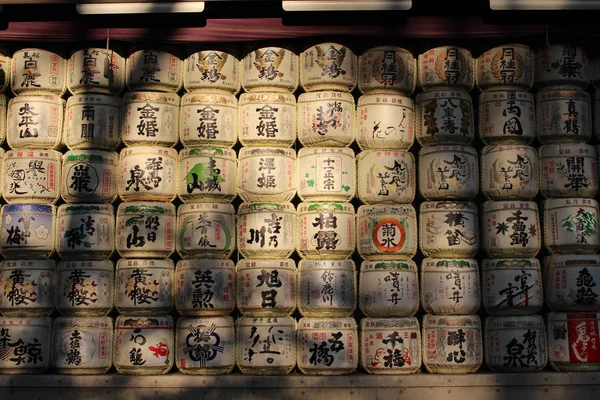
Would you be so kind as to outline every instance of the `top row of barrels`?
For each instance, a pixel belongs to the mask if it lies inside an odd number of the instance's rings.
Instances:
[[[149,49],[134,51],[126,60],[114,50],[99,48],[86,48],[74,52],[68,60],[50,51],[32,48],[18,50],[10,57],[0,54],[0,93],[9,87],[15,95],[25,94],[48,93],[63,95],[67,89],[73,94],[88,93],[119,94],[126,86],[131,91],[145,91],[178,92],[182,87],[188,92],[215,90],[237,94],[242,86],[246,92],[274,91],[294,92],[300,84],[305,91],[336,90],[350,92],[357,86],[362,93],[389,93],[412,94],[418,84],[424,92],[452,88],[469,91],[476,85],[482,90],[530,90],[535,82],[536,88],[585,88],[591,82],[600,88],[600,59],[589,60],[582,48],[570,45],[549,45],[540,49],[536,54],[530,47],[519,44],[509,44],[492,48],[476,58],[465,48],[448,46],[433,48],[418,56],[418,61],[409,50],[393,46],[374,47],[357,56],[348,46],[329,42],[312,46],[298,55],[292,51],[281,47],[264,47],[251,51],[241,61],[227,51],[207,50],[196,52],[183,60],[168,51]]]

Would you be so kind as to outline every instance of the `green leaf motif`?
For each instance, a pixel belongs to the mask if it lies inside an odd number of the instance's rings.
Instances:
[[[342,189],[347,192],[350,190],[350,186],[342,185]]]
[[[500,234],[500,233],[504,236],[508,231],[509,228],[507,223],[505,222],[500,222],[502,223],[498,223],[496,227],[496,235]]]
[[[314,187],[315,185],[315,180],[311,180],[313,179],[309,180],[308,179],[307,183],[309,187]]]

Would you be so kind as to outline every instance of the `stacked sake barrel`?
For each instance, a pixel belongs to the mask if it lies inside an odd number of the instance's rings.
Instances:
[[[538,208],[535,200],[539,190],[539,163],[536,149],[530,145],[535,137],[535,113],[533,96],[529,91],[533,86],[534,54],[529,47],[517,44],[509,44],[490,49],[479,57],[477,65],[477,83],[481,90],[479,116],[479,136],[485,144],[481,153],[481,191],[488,200],[483,204],[482,219],[483,249],[487,258],[481,262],[482,302],[488,316],[485,323],[485,362],[491,370],[501,372],[522,372],[542,370],[546,364],[545,324],[543,318],[536,314],[543,306],[543,295],[540,263],[535,257],[541,249],[541,232]]]
[[[544,244],[551,256],[544,258],[545,297],[548,308],[552,311],[547,318],[549,361],[552,367],[560,371],[580,371],[599,370],[600,364],[590,350],[590,344],[598,340],[599,307],[596,283],[600,277],[600,257],[596,254],[600,247],[600,235],[598,231],[598,202],[594,199],[598,190],[598,163],[596,149],[588,143],[592,135],[592,118],[589,94],[585,90],[590,82],[589,62],[582,48],[570,45],[550,45],[539,50],[536,56],[536,85],[539,89],[537,96],[538,139],[543,144],[538,151],[542,168],[541,179],[541,193],[545,199],[543,204]]]
[[[358,197],[364,205],[358,207],[356,239],[358,253],[365,260],[361,263],[359,277],[359,305],[364,317],[360,324],[361,365],[366,372],[376,374],[404,374],[418,372],[421,367],[421,338],[418,319],[413,316],[419,310],[418,269],[413,259],[417,252],[418,233],[416,212],[411,203],[416,195],[416,163],[410,150],[414,142],[415,117],[414,104],[410,97],[416,86],[416,60],[410,52],[402,48],[389,46],[368,49],[359,58],[358,86],[362,94],[358,101],[356,130],[357,142],[362,150],[357,157],[357,183]]]
[[[479,246],[479,228],[477,206],[470,201],[478,194],[478,170],[477,153],[472,144],[474,137],[474,118],[472,102],[469,92],[473,87],[473,58],[468,50],[458,47],[438,47],[419,55],[419,83],[424,92],[417,96],[417,106],[419,121],[416,136],[422,147],[419,153],[419,192],[425,200],[420,206],[419,239],[420,249],[424,256],[421,266],[420,294],[422,307],[427,313],[423,318],[423,363],[428,371],[434,373],[467,373],[477,371],[483,361],[481,320],[475,313],[479,310],[480,299],[478,263],[474,258]]]

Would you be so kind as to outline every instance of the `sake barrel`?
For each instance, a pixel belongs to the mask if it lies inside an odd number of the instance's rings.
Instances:
[[[58,254],[64,260],[108,260],[114,251],[115,216],[113,206],[109,204],[64,204],[58,207],[56,232],[57,232],[55,247]]]
[[[538,315],[518,316],[488,317],[485,322],[485,363],[493,372],[534,372],[543,370],[547,362],[546,329],[543,317]]]
[[[359,207],[357,213],[357,228],[356,243],[358,252],[362,258],[370,260],[411,259],[416,255],[418,243],[417,218],[415,208],[411,205],[393,205],[364,205]]]
[[[117,210],[116,221],[116,250],[123,258],[168,258],[175,250],[176,227],[175,206],[170,203],[150,202],[132,202],[120,204]]]
[[[121,93],[125,85],[125,60],[116,50],[105,48],[85,48],[73,52],[67,62],[67,85],[68,89],[71,94],[89,93],[97,93],[111,95],[117,95]]]
[[[170,52],[158,49],[142,49],[131,53],[126,61],[126,84],[128,89],[132,91],[142,91],[147,90],[176,93],[182,87],[183,79],[183,62],[174,54]]]
[[[406,317],[413,316],[419,309],[419,296],[418,273],[416,264],[411,260],[395,261],[363,261],[360,267],[359,280],[359,296],[358,301],[361,312],[369,317]]]
[[[489,257],[494,258],[529,257],[535,257],[541,248],[541,229],[539,220],[538,207],[535,202],[521,201],[488,201],[483,203],[482,214],[482,248]]]
[[[37,149],[56,149],[60,146],[62,137],[65,106],[65,101],[57,95],[51,94],[44,95],[25,95],[15,97],[9,100],[6,119],[7,133],[6,139],[9,146],[14,149],[28,148]]]
[[[5,316],[17,316],[21,317],[32,316],[49,316],[54,309],[56,298],[56,263],[52,260],[5,260],[0,263],[0,313]]]
[[[546,198],[569,197],[579,197],[594,198],[598,190],[598,162],[596,150],[592,145],[573,143],[563,143],[559,144],[544,145],[539,148],[539,155],[541,167],[541,193]]]
[[[296,153],[294,149],[267,147],[256,148],[248,147],[242,147],[239,152],[238,165],[238,175],[237,179],[239,195],[243,201],[250,202],[263,201],[290,202],[296,193],[294,183],[296,163]]]
[[[501,46],[495,47],[486,51],[477,59],[476,68],[476,79],[478,87],[484,92],[489,91],[512,89],[527,91],[531,89],[534,81],[534,68],[535,54],[531,48],[522,44],[507,44]]]
[[[173,261],[168,259],[160,260],[134,259],[119,259],[116,266],[115,281],[115,306],[121,315],[145,315],[152,316],[169,314],[173,307],[173,274],[174,266]]]
[[[177,251],[182,258],[228,258],[234,252],[236,243],[235,222],[235,210],[232,204],[208,203],[179,205],[177,216]]]
[[[362,95],[358,100],[357,115],[356,139],[359,146],[363,149],[398,149],[407,150],[413,145],[416,125],[416,117],[414,103],[410,97],[397,94],[382,94],[378,93]]]
[[[419,217],[419,247],[426,257],[446,257],[471,258],[475,256],[479,247],[479,221],[477,207],[474,203],[462,202],[440,201],[436,202],[421,202]]]
[[[22,259],[25,253],[29,259],[44,259],[50,257],[54,252],[55,248],[54,244],[56,209],[53,205],[29,204],[15,204],[11,205],[3,205],[0,213],[1,219],[2,229],[0,237],[0,252],[6,259]]]
[[[7,124],[7,104],[8,102],[6,96],[0,93],[0,143],[3,143],[6,138]],[[2,56],[0,53],[0,79],[1,79],[2,67]],[[0,86],[1,82],[0,80]]]
[[[52,346],[52,319],[48,317],[11,317],[0,317],[0,339],[2,343],[3,356],[0,360],[0,374],[41,374],[48,370],[51,363],[50,358]]]
[[[79,375],[99,375],[108,372],[112,365],[113,335],[114,331],[112,318],[108,317],[59,317],[54,320],[52,336],[54,341],[52,349],[52,365],[55,371],[60,374]]]
[[[483,147],[481,154],[481,192],[488,198],[494,200],[533,200],[538,194],[540,183],[539,172],[540,168],[536,149],[526,145],[494,145]]]
[[[340,375],[353,373],[358,366],[359,349],[357,325],[354,318],[302,318],[298,321],[297,344],[297,359],[299,371],[307,375]]]
[[[600,256],[591,254],[587,255],[581,254],[552,255],[548,261],[548,269],[546,277],[546,303],[550,309],[555,311],[576,312],[593,312],[600,311],[600,303],[598,297],[598,291],[596,284],[600,279]]]
[[[272,92],[268,93],[241,93],[239,101],[239,138],[242,145],[261,147],[265,146],[282,147],[290,147],[295,144],[297,123],[296,97],[291,93],[281,92]]]
[[[549,364],[556,370],[562,372],[583,372],[600,370],[600,351],[597,344],[600,339],[600,313],[580,313],[550,312],[548,316],[547,328],[548,336],[548,346]]]
[[[171,201],[176,197],[178,176],[178,155],[176,150],[171,148],[154,146],[142,146],[131,148],[125,148],[120,151],[117,187],[119,196],[124,201]]]
[[[474,373],[481,367],[483,360],[482,332],[480,318],[476,315],[465,315],[459,316],[426,314],[423,318],[422,329],[423,335],[423,363],[428,372],[436,374],[455,374]]]
[[[463,315],[476,313],[480,306],[480,281],[477,261],[473,259],[426,258],[422,261],[421,268],[420,284],[421,304],[425,311],[432,314]]]
[[[539,312],[543,305],[543,280],[539,261],[534,258],[512,258],[510,259],[486,259],[482,261],[481,268],[482,298],[482,304],[487,313],[494,316],[517,315],[531,315]]]
[[[115,321],[113,356],[114,365],[118,373],[132,375],[159,375],[168,373],[174,363],[174,324],[172,316],[154,316],[150,317],[138,316],[118,316]]]
[[[296,367],[297,347],[297,324],[295,319],[291,317],[243,317],[236,319],[236,342],[237,346],[236,357],[236,364],[243,374],[258,375],[287,375]]]
[[[5,93],[7,89],[10,85],[11,73],[11,66],[12,58],[7,55],[0,53],[0,93]]]
[[[357,283],[356,268],[353,260],[302,260],[299,264],[299,274],[298,309],[304,317],[348,317],[354,312],[357,302]]]
[[[360,343],[361,365],[364,370],[370,374],[385,375],[410,374],[420,371],[422,359],[421,352],[421,339],[419,323],[416,317],[407,317],[405,318],[362,318],[360,324]]]
[[[528,92],[519,90],[504,90],[500,91],[495,91],[483,92],[479,97],[479,136],[485,143],[490,145],[497,144],[530,144],[535,138],[535,114],[534,95]]]
[[[418,72],[419,86],[425,91],[436,90],[442,88],[454,88],[469,91],[474,87],[474,61],[470,52],[466,49],[460,47],[448,46],[443,46],[431,49],[418,56]]]
[[[63,200],[69,203],[79,203],[83,202],[92,203],[113,203],[117,196],[117,175],[118,153],[99,150],[73,150],[65,153],[62,159],[61,193]]]
[[[211,202],[220,202],[227,203],[233,201],[237,194],[237,158],[234,150],[218,148],[193,148],[189,149],[182,149],[179,153],[179,170],[178,197],[184,203]]]
[[[591,99],[589,94],[583,90],[573,89],[542,89],[536,95],[536,109],[537,121],[536,125],[537,137],[542,144],[554,143],[575,142],[586,143],[591,138],[593,129],[592,123]]]
[[[356,168],[354,150],[346,148],[309,148],[305,147],[298,151],[296,170],[296,183],[297,193],[301,200],[306,202],[313,201],[335,201],[348,202],[353,198],[356,192]]]
[[[416,84],[417,64],[416,60],[411,52],[400,47],[394,46],[379,46],[367,50],[358,57],[358,87],[361,93],[365,94],[377,92],[380,93],[401,93],[409,96],[414,92]]]
[[[122,101],[120,97],[100,94],[77,94],[70,97],[67,101],[65,116],[63,143],[71,150],[91,149],[112,151],[118,147],[121,141],[121,115]]]
[[[428,146],[442,144],[469,144],[473,141],[475,128],[474,121],[474,112],[471,97],[467,92],[456,90],[439,90],[417,95],[416,102],[419,119],[416,131],[416,139],[423,146]]]
[[[16,51],[13,55],[10,64],[11,79],[10,77],[11,91],[18,96],[26,94],[52,94],[60,96],[64,94],[67,88],[66,73],[66,60],[57,54],[47,50],[36,48],[27,48]]]
[[[177,144],[179,137],[179,117],[180,99],[178,95],[174,93],[146,92],[126,92],[123,97],[123,106],[122,137],[123,143],[127,146],[156,146],[173,147]]]
[[[243,68],[241,77],[242,81],[242,86],[246,92],[264,92],[277,91],[293,93],[298,86],[299,78],[299,65],[298,56],[292,51],[285,48],[272,46],[256,49],[248,53],[241,62]]]
[[[237,119],[238,101],[234,95],[226,93],[202,93],[184,94],[181,100],[181,108],[179,126],[179,134],[181,142],[185,147],[205,147],[203,146],[230,148],[234,146],[238,137],[238,124]]]
[[[226,259],[195,259],[193,260],[180,260],[177,264],[175,274],[175,305],[178,312],[184,316],[193,316],[202,317],[227,315],[235,309],[235,270],[233,261]]]
[[[347,147],[355,140],[355,126],[356,122],[354,97],[350,93],[333,91],[301,93],[298,99],[298,123],[297,132],[299,141],[303,146],[312,147]]]
[[[236,268],[236,304],[239,311],[246,317],[289,317],[296,310],[298,281],[296,263],[291,259],[264,260],[258,259],[244,259],[238,261]]]
[[[536,60],[535,82],[537,87],[565,87],[586,89],[590,81],[590,63],[583,49],[580,47],[569,44],[555,44],[545,46],[538,50],[535,60]]]
[[[237,220],[237,247],[240,253],[246,258],[288,258],[295,249],[296,237],[298,233],[294,230],[296,215],[296,211],[292,203],[274,203],[262,202],[260,203],[243,203],[239,206]]]
[[[52,204],[56,202],[60,196],[61,166],[62,154],[54,150],[26,149],[8,150],[4,155],[3,172],[4,176],[2,180],[3,186],[2,193],[5,200],[9,203],[14,204],[29,203]]]
[[[101,261],[62,261],[58,264],[57,297],[56,309],[61,315],[73,317],[97,317],[106,316],[112,310],[114,301],[114,265],[112,261],[103,260]]]
[[[367,150],[360,152],[357,156],[357,195],[362,202],[367,204],[386,203],[412,203],[416,194],[416,164],[413,154],[407,151],[392,149],[384,150]]]
[[[241,74],[239,62],[235,55],[225,51],[206,49],[191,54],[184,60],[183,75],[183,86],[187,92],[220,91],[230,93],[234,95],[239,92],[241,83]]]
[[[351,49],[343,44],[328,42],[315,45],[303,51],[300,55],[300,83],[303,89],[307,92],[331,90],[350,92],[356,87],[357,81],[357,57]]]
[[[354,207],[349,203],[299,203],[296,230],[296,250],[301,257],[307,259],[349,259],[355,250],[356,233]]]
[[[181,373],[193,375],[218,375],[231,373],[235,365],[235,350],[236,346],[234,322],[232,317],[228,316],[221,317],[185,318],[177,319],[176,332],[176,365]]]
[[[594,254],[600,247],[600,234],[598,231],[598,204],[596,200],[592,199],[566,198],[568,199],[549,199],[544,201],[544,243],[549,252],[556,253]]]
[[[479,176],[477,152],[473,146],[444,145],[442,146],[425,146],[421,148],[418,158],[418,165],[419,193],[427,200],[470,200],[479,193]]]

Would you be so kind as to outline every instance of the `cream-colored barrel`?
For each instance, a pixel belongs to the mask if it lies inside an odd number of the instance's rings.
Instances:
[[[130,375],[159,375],[168,373],[174,363],[174,322],[172,316],[154,316],[150,317],[138,316],[118,316],[115,321],[113,356],[114,365],[118,373]]]
[[[130,202],[120,204],[117,210],[116,219],[116,241],[115,246],[118,253],[124,258],[167,258],[175,251],[176,227],[175,205],[170,203],[154,202]]]
[[[7,89],[12,85],[10,85],[11,79],[11,66],[12,60],[10,56],[0,53],[0,93],[7,93]]]
[[[74,95],[85,93],[96,93],[116,96],[121,93],[125,85],[125,59],[117,52],[111,49],[103,48],[85,48],[73,52],[67,63],[67,86],[70,93]]]
[[[236,325],[236,342],[237,346],[236,357],[236,364],[242,373],[252,375],[285,375],[291,372],[296,366],[297,350],[297,324],[295,319],[291,317],[244,317],[237,318]]]
[[[480,287],[479,268],[476,260],[472,259],[424,258],[421,265],[420,286],[421,305],[426,312],[434,314],[449,314],[456,315],[475,314],[480,308]]]
[[[54,94],[60,96],[64,94],[67,88],[66,73],[67,68],[66,61],[62,56],[47,50],[36,48],[26,48],[16,51],[13,55],[10,64],[10,71],[11,75],[10,82],[12,92],[18,96],[26,94]]]
[[[126,92],[123,97],[122,139],[125,146],[156,146],[173,147],[177,144],[179,137],[179,115],[181,99],[176,93],[146,92]]]
[[[106,260],[110,258],[115,248],[114,238],[115,226],[115,216],[113,206],[109,204],[86,204],[64,204],[58,207],[56,233],[56,251],[63,260]]]
[[[178,197],[183,203],[216,202],[229,203],[237,196],[237,158],[234,150],[218,148],[190,148],[179,151],[179,168]]]
[[[600,234],[598,231],[598,222],[599,212],[597,200],[592,199],[567,198],[569,199],[549,199],[544,201],[544,244],[550,253],[554,254],[558,253],[591,254],[597,252],[600,247]]]
[[[421,203],[419,215],[419,248],[426,257],[445,257],[470,258],[475,256],[479,247],[479,218],[475,203],[440,201],[438,202],[425,202]]]
[[[296,98],[293,94],[282,92],[273,92],[269,93],[241,93],[239,101],[238,123],[239,131],[238,136],[242,145],[260,147],[266,146],[283,147],[291,147],[296,142],[297,116]]]
[[[298,86],[299,78],[299,61],[298,56],[290,50],[279,47],[264,47],[252,51],[247,54],[241,62],[242,66],[242,86],[246,92],[261,92],[280,91],[293,93]]]
[[[448,145],[442,146],[425,146],[421,148],[418,157],[418,182],[420,194],[427,200],[470,200],[479,193],[479,168],[476,148],[470,146]]]
[[[361,93],[365,94],[370,93],[401,93],[409,96],[414,92],[416,85],[417,75],[417,61],[411,52],[400,47],[392,46],[379,46],[365,51],[358,59],[358,87]]]
[[[52,319],[48,317],[14,317],[0,317],[0,330],[2,331],[3,347],[3,357],[0,358],[0,374],[14,375],[27,374],[41,374],[48,370],[51,364],[52,334]]]
[[[262,259],[273,258],[287,258],[294,252],[297,232],[294,230],[296,217],[296,211],[292,203],[274,203],[260,202],[258,203],[242,203],[239,207],[237,221],[237,247],[240,253],[246,258],[258,258]]]
[[[485,52],[477,59],[476,66],[476,82],[478,87],[483,91],[510,90],[522,90],[527,91],[532,88],[534,80],[534,69],[535,55],[533,51],[530,47],[520,44],[507,44],[490,49]]]
[[[414,101],[409,97],[398,94],[377,94],[362,95],[358,101],[357,114],[356,138],[358,145],[363,149],[399,149],[408,150],[414,143],[415,128],[417,124]]]
[[[56,263],[52,260],[5,260],[0,263],[0,313],[5,316],[49,316],[54,309],[56,298]]]
[[[192,93],[183,95],[181,102],[179,129],[180,142],[186,147],[196,147],[211,146],[230,148],[234,146],[237,141],[237,126],[238,101],[234,95],[226,93]]]
[[[235,309],[236,300],[235,285],[235,269],[233,261],[226,259],[194,259],[192,260],[182,260],[177,263],[175,274],[175,305],[178,312],[183,316],[193,316],[202,317],[227,315]]]
[[[483,351],[481,322],[479,316],[473,315],[456,316],[427,314],[423,318],[422,329],[423,353],[423,363],[428,372],[438,374],[455,374],[474,373],[481,367],[483,360]]]
[[[37,149],[57,149],[61,144],[62,137],[65,106],[66,102],[57,95],[51,94],[44,95],[25,95],[12,98],[8,103],[6,121],[7,133],[6,137],[8,145],[14,149],[28,148]]]
[[[183,75],[183,85],[186,91],[193,93],[208,91],[216,91],[230,93],[234,95],[239,92],[241,84],[241,74],[239,60],[233,55],[225,51],[208,49],[192,53],[184,60]]]
[[[600,281],[600,255],[565,254],[550,256],[547,262],[547,268],[545,292],[547,306],[554,311],[577,312],[600,312],[600,303],[598,296],[597,282]]]
[[[114,329],[112,317],[59,317],[54,320],[53,329],[52,365],[55,371],[60,374],[77,375],[99,375],[107,373],[112,366],[113,338]]]
[[[363,259],[374,260],[405,259],[411,259],[416,255],[418,243],[417,218],[416,212],[413,206],[409,204],[403,205],[393,205],[364,205],[359,207],[357,213],[357,226],[356,243],[358,252]]]
[[[512,91],[508,90],[492,91],[482,93],[479,98],[479,136],[485,143],[490,145],[497,144],[530,144],[535,138],[536,133],[535,128],[536,121],[535,114],[534,95],[528,92],[517,90]]]
[[[421,350],[421,339],[419,322],[414,316],[404,318],[362,318],[360,324],[360,358],[362,368],[370,374],[385,375],[410,374],[420,371],[422,361]]]
[[[303,316],[324,318],[337,317],[348,317],[355,311],[357,303],[357,277],[355,263],[351,260],[302,260],[299,264],[299,280],[297,297],[298,301],[298,309]]]
[[[493,145],[484,147],[481,152],[481,192],[490,200],[532,200],[538,195],[540,183],[538,155],[534,147],[524,145]]]
[[[355,249],[355,241],[356,233],[354,206],[349,203],[299,203],[296,228],[296,250],[303,259],[346,259],[351,257]]]
[[[598,160],[596,150],[593,145],[568,143],[544,145],[538,149],[541,168],[541,194],[546,198],[569,197],[577,197],[594,198],[598,190]]]
[[[585,143],[591,138],[593,129],[592,120],[591,99],[589,94],[583,90],[573,89],[541,89],[536,95],[536,110],[537,120],[536,127],[537,137],[540,142],[544,144],[555,143],[574,142]]]
[[[363,261],[360,267],[359,280],[359,306],[362,313],[369,317],[406,317],[413,316],[419,309],[419,290],[417,265],[411,260],[403,261]]]
[[[300,54],[300,83],[303,89],[307,92],[331,90],[351,92],[356,87],[357,81],[357,57],[351,49],[344,45],[337,43],[326,42],[315,45],[307,49]]]
[[[475,79],[474,76],[474,60],[470,52],[464,48],[452,46],[444,46],[431,49],[418,56],[418,75],[419,85],[424,91],[428,91],[442,89],[457,89],[469,91],[473,88]]]
[[[252,147],[242,147],[239,152],[238,163],[238,192],[243,201],[250,202],[265,201],[290,202],[295,195],[294,179],[296,175],[296,153],[294,149],[285,148],[267,147],[256,148]]]
[[[57,296],[56,309],[61,315],[73,317],[99,317],[106,316],[112,310],[114,302],[114,265],[112,261],[104,260],[102,261],[62,261],[58,263]]]
[[[174,265],[172,260],[122,259],[117,260],[115,279],[115,307],[121,315],[145,315],[150,316],[170,314],[174,304],[173,287],[173,275]]]
[[[11,204],[2,206],[0,214],[1,219],[0,252],[6,259],[22,259],[25,253],[29,259],[42,259],[49,258],[55,251],[54,241],[56,233],[55,229],[56,207],[51,205],[33,204]]]
[[[74,150],[64,153],[62,160],[61,193],[62,198],[68,203],[113,203],[117,196],[117,175],[118,153],[99,150]]]
[[[364,204],[389,203],[410,203],[414,200],[416,193],[416,165],[414,155],[407,151],[392,149],[384,150],[364,150],[357,155],[357,196]]]
[[[183,81],[183,62],[176,55],[166,51],[155,49],[143,49],[131,53],[126,61],[126,84],[128,89],[132,91],[142,91],[146,90],[176,93],[182,87]]]
[[[198,204],[186,204],[178,206],[177,219],[177,251],[182,258],[229,258],[235,249],[236,241],[235,210],[232,204],[210,203],[200,203]]]
[[[2,193],[5,200],[11,204],[31,203],[52,204],[56,202],[60,196],[62,154],[54,150],[26,149],[18,149],[5,152],[3,166]]]
[[[423,146],[429,146],[443,144],[470,144],[474,138],[475,127],[474,111],[471,97],[467,92],[447,89],[418,94],[416,100],[416,108],[419,118],[415,134],[418,142]]]
[[[488,201],[483,203],[482,214],[482,237],[481,246],[486,254],[491,258],[535,257],[541,248],[542,240],[538,207],[535,202],[525,201]]]
[[[520,316],[488,317],[485,322],[484,336],[485,340],[485,363],[493,372],[534,372],[543,370],[547,362],[547,352],[546,329],[543,317],[538,315]]]
[[[562,372],[579,372],[600,371],[600,350],[597,345],[600,338],[600,313],[576,313],[552,312],[548,314],[547,323],[548,345],[549,364],[556,370]]]
[[[534,258],[512,258],[510,259],[484,259],[481,264],[482,304],[487,313],[494,316],[519,315],[531,315],[536,313],[543,307],[543,280],[539,261]]]
[[[236,303],[238,310],[246,317],[289,317],[296,310],[297,302],[298,273],[294,260],[290,259],[263,260],[258,259],[244,259],[238,261],[236,268]]]
[[[354,318],[302,318],[298,321],[297,344],[297,361],[300,372],[307,375],[340,375],[353,373],[358,366],[359,352],[359,341],[357,325]],[[328,349],[324,351],[318,349]]]
[[[331,91],[302,93],[298,98],[298,123],[297,132],[300,143],[305,146],[312,147],[348,147],[355,139],[355,133],[356,125],[354,97],[350,93]]]
[[[590,62],[586,54],[582,48],[568,44],[554,44],[543,47],[538,50],[535,58],[536,62],[535,79],[536,87],[540,88],[547,87],[576,88],[580,88],[585,89],[590,82]]]
[[[298,152],[296,170],[296,183],[297,193],[301,200],[306,202],[315,201],[330,201],[349,202],[356,194],[356,167],[354,151],[348,148],[337,148],[333,147],[321,148],[313,148],[303,147]]]
[[[67,101],[65,116],[64,131],[62,141],[71,150],[91,149],[100,150],[115,150],[121,142],[121,115],[122,101],[120,97],[100,94],[78,94],[70,97]]]

